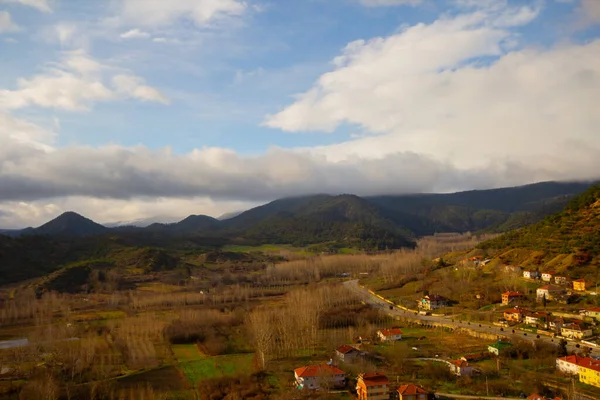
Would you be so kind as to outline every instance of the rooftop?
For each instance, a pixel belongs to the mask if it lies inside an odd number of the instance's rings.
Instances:
[[[341,353],[344,354],[345,354],[349,353],[353,351],[357,351],[358,352],[359,350],[352,346],[343,344],[345,345],[343,345],[339,346],[336,350]]]
[[[380,332],[385,336],[400,335],[402,334],[402,330],[399,328],[393,328],[389,329],[382,329]]]
[[[428,394],[429,392],[421,387],[411,383],[409,384],[405,384],[400,386],[397,391],[399,395],[409,395],[424,394]]]
[[[325,364],[320,365],[313,365],[301,367],[294,370],[295,374],[299,377],[310,377],[330,375],[342,375],[345,373],[337,367]]]
[[[371,373],[367,373],[359,374],[358,378],[363,381],[366,386],[380,385],[389,383],[387,376],[377,372],[373,372]]]

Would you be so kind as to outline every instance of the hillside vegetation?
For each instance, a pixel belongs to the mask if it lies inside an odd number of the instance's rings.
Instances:
[[[569,262],[563,266],[581,266],[589,264],[597,265],[600,258],[600,185],[596,185],[571,201],[563,211],[548,216],[538,223],[505,234],[494,239],[480,244],[479,248],[492,251],[498,254],[503,254],[506,258],[518,261],[533,257],[533,264],[546,264],[558,257]]]

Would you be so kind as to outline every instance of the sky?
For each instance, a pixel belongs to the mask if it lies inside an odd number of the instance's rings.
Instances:
[[[215,215],[242,210],[282,197],[319,193],[368,195],[441,192],[502,187],[542,181],[598,179],[600,172],[600,0],[104,0],[0,0],[0,228],[37,226],[65,211],[75,211],[101,223],[150,219],[166,223],[193,214]]]

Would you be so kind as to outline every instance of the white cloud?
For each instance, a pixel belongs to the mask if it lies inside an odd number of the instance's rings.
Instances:
[[[153,101],[165,104],[169,104],[169,99],[167,98],[157,90],[144,84],[143,79],[132,75],[118,75],[112,78],[113,85],[118,93],[121,93],[127,97],[130,97],[145,101]]]
[[[36,106],[74,111],[87,110],[95,102],[112,101],[129,98],[135,98],[147,101],[155,101],[167,103],[168,99],[157,90],[144,84],[142,79],[131,74],[125,74],[114,67],[103,64],[93,59],[81,51],[65,52],[61,62],[48,65],[43,73],[28,79],[22,78],[17,80],[17,90],[0,90],[0,109],[16,109],[31,106]]]
[[[493,165],[518,164],[527,169],[542,171],[547,178],[564,176],[560,170],[570,170],[571,176],[586,175],[594,163],[591,154],[600,148],[600,137],[596,128],[600,125],[600,115],[597,111],[597,97],[600,92],[600,39],[582,45],[570,44],[544,50],[525,49],[502,53],[502,42],[510,37],[510,33],[489,23],[490,19],[472,15],[441,19],[429,25],[420,24],[389,37],[351,43],[334,62],[335,69],[321,76],[312,88],[298,96],[294,103],[265,121],[268,126],[289,131],[317,131],[330,132],[344,124],[355,125],[376,136],[358,141],[326,148],[323,152],[331,162],[347,161],[355,157],[379,159],[405,151],[415,153],[466,171],[473,171]]]
[[[185,0],[163,1],[133,0],[121,0],[121,7],[119,17],[124,24],[132,24],[140,26],[151,27],[165,26],[173,23],[181,19],[187,19],[199,26],[205,25],[213,21],[227,17],[241,15],[247,8],[245,2],[237,0]]]
[[[15,3],[20,4],[26,6],[32,7],[42,12],[49,13],[53,11],[48,0],[0,0],[0,2],[9,3]]]
[[[17,31],[20,29],[18,25],[12,21],[12,18],[10,13],[6,11],[0,11],[0,33],[13,32]]]
[[[359,0],[360,3],[365,6],[370,7],[392,6],[405,5],[409,5],[413,6],[419,4],[423,2],[423,0]]]
[[[128,31],[121,34],[120,37],[126,39],[131,39],[146,38],[150,37],[150,34],[146,32],[140,30],[136,28],[137,29],[132,29]]]

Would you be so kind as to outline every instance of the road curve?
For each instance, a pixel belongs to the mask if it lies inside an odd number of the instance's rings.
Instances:
[[[390,310],[390,304],[382,300],[378,297],[372,294],[366,289],[360,286],[357,280],[350,280],[343,283],[347,288],[356,294],[367,303],[382,310],[393,317],[401,317],[424,322],[441,323],[459,328],[464,328],[479,332],[490,334],[494,334],[500,337],[506,337],[510,339],[518,339],[532,342],[537,339],[536,334],[516,330],[514,334],[509,330],[503,330],[499,327],[494,325],[483,323],[469,323],[462,321],[454,320],[449,316],[430,316],[417,314],[394,307]],[[539,339],[545,343],[557,345],[560,339],[541,335]],[[576,342],[569,341],[566,348],[569,352],[577,350]],[[600,355],[600,349],[592,349],[592,355]]]

